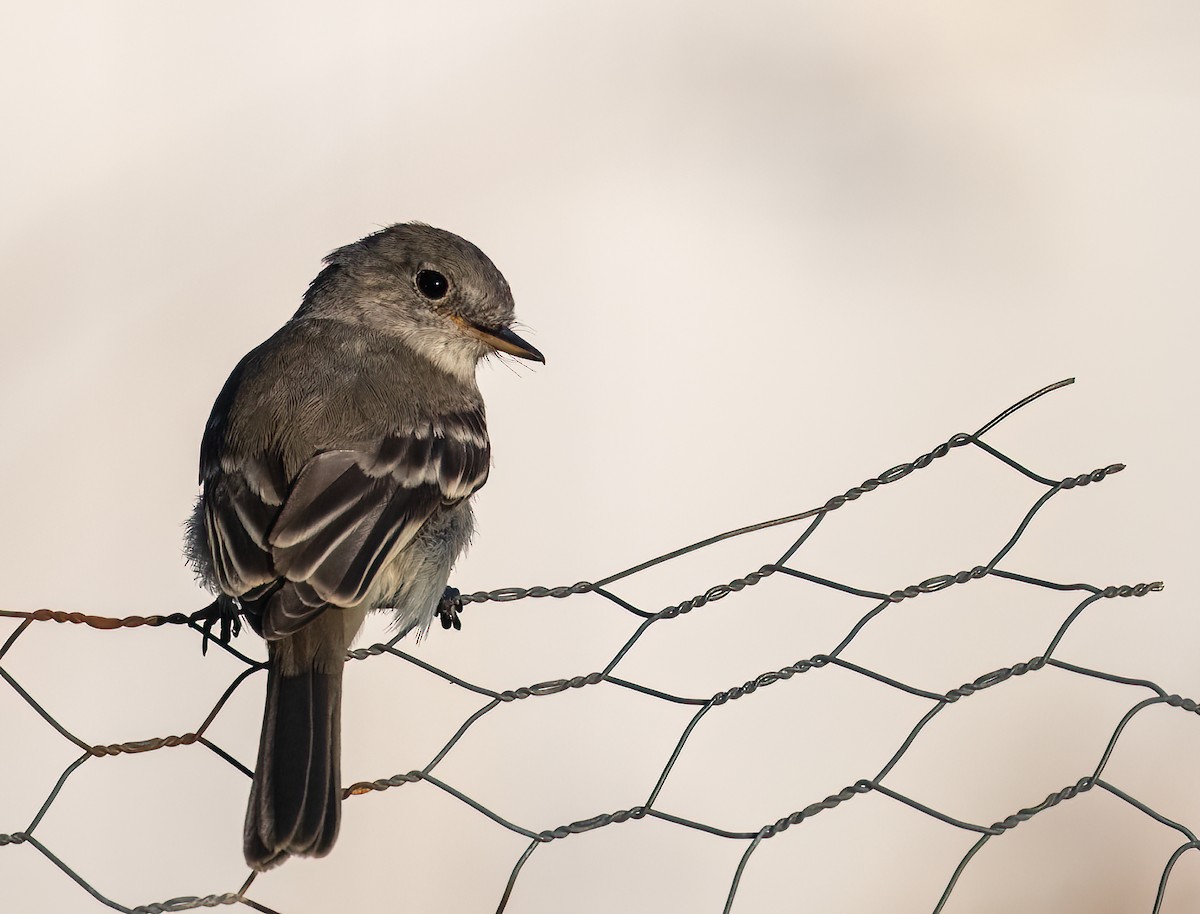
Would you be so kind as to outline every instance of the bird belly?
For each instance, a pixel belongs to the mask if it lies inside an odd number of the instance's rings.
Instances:
[[[381,569],[360,606],[393,611],[393,627],[403,633],[417,628],[419,639],[426,632],[445,589],[455,560],[469,542],[473,528],[473,516],[469,503],[461,502],[430,518],[413,539],[395,552]]]

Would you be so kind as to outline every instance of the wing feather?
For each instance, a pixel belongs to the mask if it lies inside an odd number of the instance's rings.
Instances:
[[[319,597],[313,589],[303,582],[286,582],[271,594],[262,613],[261,635],[268,640],[277,640],[293,634],[322,614],[331,605]]]
[[[307,624],[329,606],[353,606],[364,599],[388,562],[411,542],[425,523],[444,506],[468,497],[486,481],[491,456],[481,407],[382,438],[373,444],[338,448],[318,453],[305,463],[288,490],[274,464],[264,458],[251,462],[245,474],[226,466],[206,480],[205,518],[217,581],[225,592],[253,600],[262,612],[262,632],[268,638],[285,637]]]
[[[268,541],[278,559],[281,553],[309,540],[331,526],[345,526],[340,517],[352,509],[371,493],[358,462],[361,455],[351,449],[326,452],[311,460],[303,467],[272,530]]]
[[[208,488],[205,500],[205,522],[215,577],[224,592],[239,595],[257,586],[270,582],[276,578],[272,560],[261,533],[270,525],[277,508],[265,504],[252,493],[239,476],[221,478]]]

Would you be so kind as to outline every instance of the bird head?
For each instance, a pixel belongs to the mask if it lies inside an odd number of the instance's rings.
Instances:
[[[327,266],[310,286],[297,317],[325,317],[363,324],[373,330],[403,339],[412,349],[454,375],[472,376],[478,360],[497,352],[544,363],[544,355],[513,331],[514,305],[511,290],[503,275],[479,248],[455,234],[420,223],[400,223],[332,252],[325,260]]]

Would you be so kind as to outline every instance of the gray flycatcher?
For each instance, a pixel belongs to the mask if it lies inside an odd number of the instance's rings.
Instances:
[[[471,496],[488,478],[490,454],[483,403],[474,375],[479,359],[496,351],[544,363],[541,353],[513,332],[514,306],[509,285],[487,256],[462,237],[419,223],[393,225],[330,254],[291,320],[238,363],[217,398],[203,436],[200,457],[201,494],[188,526],[187,557],[226,615],[240,609],[268,645],[269,661],[263,727],[244,828],[244,856],[253,870],[266,870],[293,856],[323,856],[333,848],[340,822],[340,710],[345,654],[370,609],[391,608],[398,629],[425,631],[447,590],[450,568],[472,534]]]

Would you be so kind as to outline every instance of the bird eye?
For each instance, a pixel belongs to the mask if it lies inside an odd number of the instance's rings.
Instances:
[[[425,297],[432,300],[442,299],[446,294],[449,286],[447,278],[439,272],[431,270],[422,270],[417,273],[415,280],[418,291]]]

